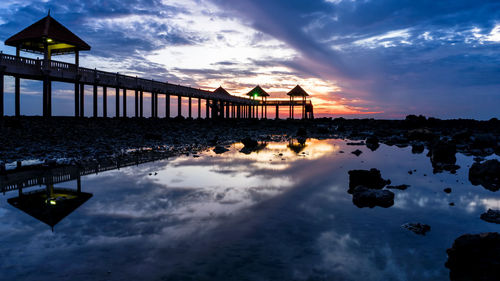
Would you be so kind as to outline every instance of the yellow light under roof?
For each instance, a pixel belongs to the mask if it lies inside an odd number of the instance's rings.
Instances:
[[[47,42],[51,43],[52,41],[53,43],[53,39],[49,38],[47,38]]]

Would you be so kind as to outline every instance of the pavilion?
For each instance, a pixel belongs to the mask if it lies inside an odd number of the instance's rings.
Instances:
[[[270,95],[258,85],[249,92],[247,94],[250,98],[251,99],[255,100],[259,97],[261,97],[261,103],[262,107],[261,114],[261,118],[264,118],[264,113],[267,117],[267,108],[266,103],[267,105],[267,99]],[[257,105],[251,114],[251,116],[254,116],[258,118],[258,107]]]
[[[312,112],[312,109],[307,108],[308,104],[306,104],[306,100],[309,95],[303,88],[298,85],[295,87],[289,92],[287,94],[290,98],[290,115],[293,120],[294,116],[293,118],[294,108],[294,101],[295,97],[298,97],[302,99],[302,119],[306,119],[307,118],[307,114],[308,112]]]
[[[16,48],[16,57],[20,58],[20,51],[44,55],[43,64],[42,68],[46,74],[43,80],[43,116],[51,116],[52,112],[51,97],[51,81],[49,77],[50,70],[51,57],[58,55],[75,54],[75,65],[77,70],[79,66],[79,51],[88,51],[92,48],[89,45],[60,23],[50,16],[50,10],[48,15],[9,38],[5,41],[5,45],[11,46]],[[15,76],[15,115],[20,117],[20,78]],[[79,94],[79,83],[75,83],[75,100],[84,99]],[[80,109],[75,102],[75,109]]]

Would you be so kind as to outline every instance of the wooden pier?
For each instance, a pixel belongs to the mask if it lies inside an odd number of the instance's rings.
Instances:
[[[43,81],[42,98],[43,116],[51,117],[53,112],[52,97],[52,82],[56,81],[74,84],[74,117],[84,117],[84,97],[85,85],[92,86],[92,117],[109,117],[107,113],[107,94],[110,89],[114,89],[116,101],[115,117],[127,117],[127,95],[130,91],[134,93],[134,117],[144,117],[144,93],[149,93],[151,97],[151,117],[158,118],[158,96],[165,96],[165,106],[166,118],[170,117],[170,100],[172,95],[177,97],[178,117],[182,116],[182,99],[188,99],[189,108],[186,117],[192,118],[192,100],[197,99],[198,119],[204,109],[206,118],[259,118],[258,110],[261,106],[261,118],[267,118],[267,106],[274,106],[279,110],[279,106],[289,106],[289,117],[293,118],[294,107],[302,107],[302,118],[313,118],[313,107],[311,101],[306,101],[307,94],[298,86],[293,90],[289,93],[290,101],[285,102],[263,99],[259,101],[253,95],[248,98],[234,96],[223,90],[208,91],[169,83],[81,67],[79,65],[79,52],[90,50],[90,46],[49,15],[6,40],[5,44],[16,48],[16,55],[11,55],[0,53],[0,117],[4,116],[4,79],[6,75],[13,76],[15,81],[14,94],[14,116],[21,116],[21,79],[27,79]],[[75,64],[52,60],[53,55],[75,54]],[[20,51],[43,54],[43,59],[34,59],[20,56]],[[102,101],[99,102],[98,88],[102,88]],[[293,96],[300,96],[304,98],[299,101],[294,101]],[[102,115],[99,116],[99,105],[102,105]],[[202,100],[206,102],[202,110]],[[297,91],[297,87],[302,91]]]

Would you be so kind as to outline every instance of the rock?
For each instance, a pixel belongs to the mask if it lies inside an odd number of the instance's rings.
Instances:
[[[306,128],[302,127],[300,127],[297,132],[296,135],[299,137],[305,137],[307,136],[307,132]]]
[[[384,180],[381,176],[381,172],[377,169],[373,168],[369,170],[352,170],[348,172],[349,176],[349,191],[355,188],[358,186],[362,186],[373,189],[382,189],[385,185],[390,184],[390,180]]]
[[[488,211],[482,214],[481,214],[480,218],[485,221],[493,223],[500,224],[500,210],[496,210],[488,209]]]
[[[450,193],[452,192],[452,189],[448,187],[443,190],[444,192],[449,194]]]
[[[372,208],[376,206],[387,208],[394,204],[394,193],[387,190],[383,190],[371,189],[364,186],[357,186],[353,191],[353,204],[360,208],[367,207]]]
[[[460,166],[455,165],[456,161],[456,146],[453,142],[448,142],[440,141],[431,148],[429,152],[430,159],[435,172],[439,172],[444,170],[449,171],[456,171]]]
[[[362,153],[362,150],[361,152],[358,148],[357,150],[350,152],[353,154],[359,157]]]
[[[371,136],[373,137],[368,137],[366,140],[366,145],[370,150],[374,151],[378,149],[380,145],[379,144],[379,139],[377,137]]]
[[[426,147],[422,144],[413,144],[412,147],[412,153],[415,154],[419,154],[423,153],[423,152],[425,148]]]
[[[498,191],[500,188],[500,163],[497,159],[493,159],[483,162],[485,163],[474,163],[469,170],[469,181],[474,185],[481,185],[485,188],[491,191]]]
[[[424,129],[420,128],[421,129],[416,129],[408,131],[406,135],[407,139],[410,141],[421,141],[430,142],[434,141],[440,137],[428,129]]]
[[[450,206],[455,206],[455,203],[454,202],[450,202],[449,205]]]
[[[212,150],[217,154],[221,154],[226,152],[230,150],[222,146],[217,146]]]
[[[253,149],[257,147],[258,146],[258,142],[257,141],[252,139],[248,137],[245,138],[241,140],[245,148],[249,149]]]
[[[390,185],[386,187],[389,189],[391,189],[406,190],[409,186],[410,188],[410,185],[404,184],[401,185],[393,186]]]
[[[149,140],[162,140],[162,135],[157,133],[145,133],[144,135],[144,139]]]
[[[429,230],[430,232],[431,228],[429,225],[418,223],[407,223],[400,226],[403,228],[411,231],[419,235],[425,235]]]
[[[448,259],[444,266],[450,269],[450,280],[455,281],[470,281],[468,280],[482,281],[499,280],[500,272],[500,234],[495,232],[490,233],[470,234],[463,235],[455,240],[451,248],[447,249]]]
[[[352,146],[362,146],[367,144],[363,141],[359,141],[361,142],[350,142],[346,143],[347,145]]]

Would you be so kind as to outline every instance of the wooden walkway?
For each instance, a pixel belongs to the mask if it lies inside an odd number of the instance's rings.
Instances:
[[[166,99],[165,108],[166,116],[170,116],[170,95],[177,96],[178,100],[178,116],[182,116],[182,98],[189,98],[188,117],[192,117],[192,99],[198,99],[198,116],[201,116],[201,101],[205,99],[205,109],[207,118],[211,117],[234,118],[258,118],[258,114],[255,114],[258,106],[264,107],[273,106],[303,107],[306,112],[306,104],[301,101],[287,102],[269,100],[265,102],[231,95],[219,94],[209,91],[163,82],[81,67],[73,64],[51,60],[34,59],[0,53],[0,117],[4,115],[4,75],[15,77],[15,115],[20,117],[20,79],[29,79],[43,81],[43,115],[48,117],[52,116],[52,81],[71,83],[75,85],[74,96],[75,105],[74,112],[76,117],[84,117],[84,95],[85,85],[93,85],[93,117],[98,117],[98,87],[102,87],[102,117],[108,117],[107,110],[107,96],[108,88],[114,88],[116,101],[115,117],[127,117],[127,90],[134,92],[134,117],[144,117],[144,105],[143,98],[145,92],[151,94],[151,117],[158,117],[158,95],[164,95]],[[312,104],[309,100],[307,104],[312,112]]]

